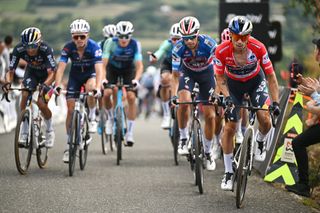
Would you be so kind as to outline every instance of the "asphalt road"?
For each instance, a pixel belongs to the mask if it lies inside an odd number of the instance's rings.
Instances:
[[[39,169],[36,162],[36,157],[32,156],[31,164],[27,175],[23,176],[18,173],[15,166],[13,147],[14,133],[0,135],[0,212],[184,212],[269,212],[311,212],[310,208],[305,206],[293,195],[281,189],[277,189],[262,180],[259,176],[255,174],[249,178],[244,208],[239,210],[235,207],[235,193],[222,191],[219,186],[224,172],[222,161],[218,160],[216,171],[211,172],[205,171],[204,195],[200,195],[197,188],[193,183],[193,175],[185,158],[181,158],[179,167],[174,165],[172,150],[167,131],[160,129],[160,119],[152,118],[146,121],[138,118],[135,127],[135,134],[136,144],[131,148],[124,148],[122,161],[120,166],[116,166],[116,156],[115,152],[102,155],[99,134],[94,135],[94,140],[89,149],[88,161],[84,171],[80,171],[78,160],[76,164],[76,169],[73,177],[68,177],[68,166],[62,162],[62,157],[66,139],[64,125],[55,125],[56,141],[54,148],[50,150],[47,168]]]

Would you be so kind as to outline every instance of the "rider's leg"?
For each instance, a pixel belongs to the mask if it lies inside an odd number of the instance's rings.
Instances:
[[[215,110],[214,107],[208,105],[204,105],[203,108],[205,122],[204,131],[204,151],[206,156],[206,160],[207,170],[211,170],[211,171],[215,170],[216,166],[212,153],[212,143],[214,135],[215,114]]]
[[[186,139],[190,136],[189,135],[187,124],[189,120],[190,110],[190,109],[189,105],[185,104],[180,104],[178,108],[178,123],[180,135],[180,139]],[[186,102],[191,101],[191,95],[189,91],[187,90],[182,90],[178,92],[179,96],[179,102]]]
[[[268,111],[263,111],[261,110],[257,112],[257,117],[259,124],[256,139],[257,145],[255,151],[255,160],[260,161],[264,161],[266,154],[266,142],[268,134],[268,133],[271,128],[270,116]]]
[[[54,143],[54,139],[55,137],[53,129],[52,120],[52,113],[48,107],[48,104],[44,102],[44,100],[40,97],[39,96],[37,103],[38,106],[43,115],[45,124],[46,124],[47,129],[46,130],[46,147],[51,148],[53,147]]]
[[[136,95],[134,91],[127,91],[128,110],[127,130],[127,143],[129,146],[132,145],[133,145],[134,142],[133,135],[134,121],[136,117],[136,113],[137,107],[135,101],[136,103]],[[131,144],[128,143],[129,142],[131,142]]]
[[[94,121],[96,117],[96,98],[92,96],[88,96],[87,99],[87,101],[89,109],[89,119],[90,121]],[[96,79],[94,78],[89,78],[86,83],[86,91],[89,92],[94,90],[96,86]]]
[[[111,98],[112,94],[113,94],[113,90],[110,88],[104,90],[103,103],[104,101],[105,112],[107,116],[106,125],[105,129],[107,135],[112,134],[113,118],[114,118],[113,107],[113,102]]]
[[[169,105],[170,93],[172,77],[172,74],[168,71],[161,73],[161,84],[160,95],[162,103],[163,115],[163,120],[161,126],[161,127],[165,129],[170,127],[170,109]]]

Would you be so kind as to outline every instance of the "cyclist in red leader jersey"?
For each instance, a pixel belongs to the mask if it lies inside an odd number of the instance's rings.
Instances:
[[[278,92],[278,84],[274,70],[265,47],[260,41],[250,36],[253,27],[251,21],[243,16],[236,16],[229,22],[229,26],[231,41],[226,41],[219,45],[215,52],[216,55],[215,72],[217,80],[217,87],[222,91],[226,98],[225,100],[227,105],[241,105],[245,93],[249,94],[253,106],[260,107],[270,107],[275,115],[280,115]],[[239,108],[234,108],[227,116],[227,121],[224,128],[224,132],[222,138],[222,144],[224,156],[225,174],[221,184],[221,190],[232,190],[232,179],[233,171],[232,167],[233,149],[233,140],[236,130],[236,126],[240,110]],[[259,161],[263,161],[266,155],[265,144],[268,133],[271,127],[270,117],[268,111],[258,111],[257,116],[259,123],[256,140],[258,144],[255,154],[255,159]],[[272,102],[271,106],[267,83],[268,82]]]

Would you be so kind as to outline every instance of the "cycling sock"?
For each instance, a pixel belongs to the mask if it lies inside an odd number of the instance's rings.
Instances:
[[[96,116],[96,107],[92,107],[94,108],[89,108],[89,120],[91,121],[95,120]]]
[[[261,142],[265,142],[267,137],[267,134],[265,134],[265,135],[260,132],[258,128],[256,139],[256,140]]]
[[[105,112],[108,118],[108,120],[113,119],[113,108],[109,108],[111,109],[105,109]]]
[[[237,127],[235,128],[237,128],[237,132],[240,132],[242,130],[241,127],[241,123],[242,119],[239,119],[237,123]]]
[[[241,126],[241,130],[243,135],[245,135],[245,132],[247,128],[246,126]]]
[[[185,139],[188,138],[188,134],[189,136],[188,132],[188,128],[187,127],[182,129],[179,128],[180,137],[181,139]]]
[[[213,140],[211,140],[213,139],[209,140],[204,137],[204,144],[205,142],[204,151],[205,153],[209,153],[210,155],[212,148],[211,149],[212,145]]]
[[[170,116],[170,112],[169,101],[162,101],[163,116]]]
[[[47,128],[47,132],[49,132],[53,131],[52,118],[48,119],[49,120],[44,119],[44,123],[45,122]]]
[[[220,134],[216,135],[214,135],[214,141],[213,139],[214,144],[218,144],[221,145],[220,142]]]
[[[133,134],[134,120],[127,120],[127,125],[128,131],[127,129],[127,134],[131,134],[132,135]]]
[[[233,157],[233,153],[229,153],[231,154],[224,154],[223,153],[224,157],[225,173],[233,173],[232,163]]]

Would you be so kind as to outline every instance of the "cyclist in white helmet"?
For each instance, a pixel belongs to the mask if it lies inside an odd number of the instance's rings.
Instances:
[[[154,54],[152,52],[148,51],[149,56],[149,60],[151,63],[155,63],[159,60],[164,56],[164,58],[161,64],[161,82],[159,90],[160,90],[160,97],[162,101],[163,119],[161,125],[163,129],[170,129],[170,109],[169,107],[170,93],[172,81],[172,50],[177,41],[181,40],[181,36],[179,28],[179,22],[172,25],[170,32],[170,38],[164,41],[159,48]]]
[[[42,90],[41,94],[44,95],[50,91],[50,86],[53,82],[55,73],[56,65],[53,54],[53,50],[46,42],[42,41],[42,35],[39,29],[35,27],[28,27],[21,34],[21,41],[14,49],[12,55],[12,59],[10,63],[9,70],[6,74],[6,83],[3,87],[4,92],[8,92],[14,77],[14,73],[17,68],[20,59],[24,59],[27,63],[23,81],[23,87],[35,90],[38,84],[42,84]],[[48,100],[44,98],[39,98],[37,103],[44,117],[44,121],[47,127],[46,134],[46,147],[51,148],[54,144],[54,137],[55,137],[52,124],[52,114],[47,104]],[[27,135],[28,128],[27,123],[24,122],[20,143],[26,143],[28,133]],[[29,93],[26,91],[22,91],[22,99],[20,105],[21,110],[25,109],[27,100]]]
[[[69,59],[72,61],[67,88],[68,92],[66,96],[67,100],[68,113],[67,114],[66,122],[67,138],[69,135],[69,129],[71,118],[75,103],[75,99],[80,95],[72,92],[80,91],[81,86],[85,84],[85,90],[88,92],[92,91],[95,93],[95,97],[89,97],[87,99],[89,110],[89,132],[92,133],[96,132],[97,128],[97,123],[95,119],[96,115],[96,102],[95,98],[100,96],[101,80],[103,71],[102,62],[102,51],[99,45],[93,40],[89,38],[90,26],[86,20],[82,19],[75,19],[70,26],[70,30],[72,41],[66,43],[61,52],[61,56],[59,61],[55,83],[57,93],[59,93],[61,81]],[[69,153],[68,148],[64,152],[63,160],[66,164],[69,159]]]
[[[106,41],[111,38],[115,37],[117,33],[116,29],[116,25],[112,24],[108,24],[110,25],[105,25],[102,30],[102,31],[104,38],[101,42],[99,42],[101,49],[102,49],[102,51],[104,46]]]
[[[265,46],[259,41],[251,36],[253,26],[250,20],[243,16],[235,16],[229,23],[228,27],[230,31],[230,41],[226,41],[218,46],[215,53],[216,55],[215,72],[217,80],[217,86],[224,94],[227,105],[241,105],[245,94],[249,94],[253,106],[258,107],[267,107],[272,108],[274,115],[280,115],[278,84],[276,76]],[[222,144],[224,156],[225,173],[221,185],[221,189],[226,190],[232,190],[232,183],[233,170],[232,166],[233,150],[233,138],[236,132],[236,125],[240,115],[240,109],[236,108],[228,113],[222,138]],[[266,143],[267,135],[271,127],[270,117],[269,112],[258,110],[257,117],[259,124],[256,139],[257,144],[255,152],[255,160],[260,161],[264,161],[266,154]]]
[[[128,113],[126,141],[127,146],[133,146],[134,142],[133,132],[134,122],[136,115],[137,107],[135,102],[136,100],[136,90],[139,84],[139,80],[141,77],[143,70],[142,56],[140,42],[131,37],[134,30],[132,23],[129,21],[121,21],[116,25],[117,31],[117,37],[112,38],[112,41],[106,44],[103,51],[103,58],[104,66],[106,66],[106,74],[103,76],[104,82],[114,84],[116,83],[119,76],[123,77],[124,84],[130,84],[137,85],[133,88],[127,88]],[[113,104],[111,99],[111,95],[116,96],[115,90],[109,89],[104,90],[104,99],[107,116],[108,118],[106,124],[106,133],[112,132],[113,118]]]

